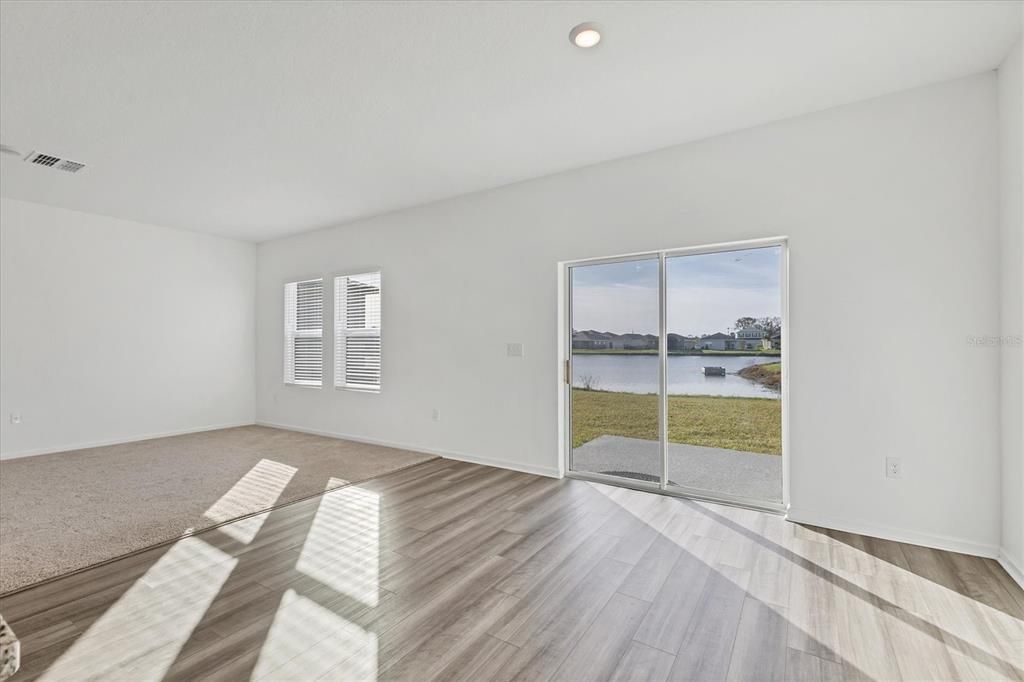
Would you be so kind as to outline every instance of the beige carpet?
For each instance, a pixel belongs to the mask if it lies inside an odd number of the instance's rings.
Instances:
[[[248,426],[124,444],[0,461],[0,594],[135,551],[241,516],[434,459],[432,455],[257,426]],[[245,532],[245,524],[235,524],[233,532]]]

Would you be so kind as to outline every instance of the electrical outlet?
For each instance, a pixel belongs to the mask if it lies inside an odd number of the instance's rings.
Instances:
[[[12,412],[10,415],[10,424],[20,424],[22,420],[21,413],[19,412]]]
[[[441,413],[439,409],[435,408],[434,408],[432,412],[432,420],[438,423],[441,419]]]
[[[901,459],[896,457],[890,457],[886,459],[886,475],[890,478],[902,478],[902,468]]]
[[[507,343],[506,353],[508,357],[524,357],[524,348],[522,343]]]

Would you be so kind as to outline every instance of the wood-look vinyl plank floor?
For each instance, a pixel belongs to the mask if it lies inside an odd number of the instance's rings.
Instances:
[[[778,516],[573,480],[556,480],[449,460],[438,460],[312,498],[156,548],[0,598],[0,610],[21,638],[23,666],[16,680],[365,680],[701,680],[1024,679],[1024,592],[991,560],[788,523]]]

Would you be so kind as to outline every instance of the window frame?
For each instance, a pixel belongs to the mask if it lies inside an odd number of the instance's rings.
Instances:
[[[322,389],[324,382],[324,357],[326,336],[323,312],[327,305],[326,291],[324,286],[325,278],[322,274],[311,274],[303,276],[286,278],[281,285],[282,298],[281,305],[282,322],[281,327],[284,332],[282,355],[282,377],[283,385],[303,388]],[[287,325],[288,286],[317,280],[321,281],[321,322],[318,336],[310,330],[300,330],[296,327],[290,331]],[[288,358],[289,340],[297,338],[321,338],[321,357],[320,380],[317,382],[305,380],[296,380],[294,376],[294,365],[290,381],[288,373]],[[296,300],[296,313],[298,308]]]
[[[384,353],[383,326],[384,308],[383,283],[384,277],[383,268],[379,266],[367,266],[332,272],[329,276],[331,283],[331,304],[333,319],[332,331],[333,383],[335,390],[361,394],[376,395],[383,391],[383,357]],[[339,307],[337,283],[340,278],[344,278],[374,274],[379,277],[380,325],[375,331],[363,329],[352,333],[347,333],[343,324],[344,316],[339,314]],[[377,385],[349,384],[344,381],[345,357],[338,341],[351,336],[377,338],[379,349],[379,378]]]

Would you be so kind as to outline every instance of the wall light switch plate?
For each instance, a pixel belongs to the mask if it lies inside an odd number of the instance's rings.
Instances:
[[[507,357],[524,357],[524,348],[522,343],[507,343]]]
[[[902,478],[902,466],[901,459],[896,457],[890,457],[886,459],[886,476],[890,478]]]

